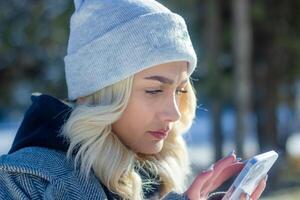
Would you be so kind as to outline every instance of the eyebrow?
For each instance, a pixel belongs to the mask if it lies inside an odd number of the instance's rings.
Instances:
[[[168,78],[163,76],[152,76],[148,77],[145,77],[146,80],[155,80],[165,84],[171,85],[174,84],[174,80]],[[187,79],[186,79],[182,81],[181,84],[185,83],[189,80]]]

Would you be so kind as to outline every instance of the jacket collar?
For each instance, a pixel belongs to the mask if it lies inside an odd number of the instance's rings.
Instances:
[[[67,151],[68,147],[68,144],[65,140],[60,134],[61,128],[65,121],[69,118],[72,108],[66,104],[59,100],[51,96],[43,94],[34,94],[31,96],[32,104],[26,112],[23,120],[18,130],[12,146],[9,152],[10,153],[14,152],[22,148],[27,147],[44,147],[57,150]]]

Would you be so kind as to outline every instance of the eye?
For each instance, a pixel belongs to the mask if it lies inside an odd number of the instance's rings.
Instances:
[[[148,90],[144,91],[148,94],[153,95],[159,94],[157,93],[161,93],[164,91],[160,89],[157,90]],[[187,90],[183,89],[177,89],[176,91],[176,95],[180,95],[189,92]]]
[[[159,89],[160,90],[146,90],[145,92],[148,94],[153,95],[163,92],[163,91]]]
[[[184,89],[178,89],[177,91],[176,89],[176,94],[179,94],[177,95],[188,93],[188,91]]]

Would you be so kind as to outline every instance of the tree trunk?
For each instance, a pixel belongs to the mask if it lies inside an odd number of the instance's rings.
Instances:
[[[236,116],[236,121],[237,123],[235,139],[236,146],[236,150],[239,156],[244,156],[244,151],[243,146],[245,134],[249,129],[249,122],[247,119],[250,113],[250,93],[251,89],[250,72],[252,49],[252,35],[250,15],[250,9],[249,0],[232,0],[233,22],[233,45],[234,67],[235,89]]]
[[[259,72],[256,72],[255,86],[256,90],[255,106],[257,122],[257,134],[260,150],[260,151],[264,151],[272,149],[275,147],[278,147],[277,141],[276,114],[276,104],[277,94],[276,87],[278,84],[274,78],[274,75],[270,66],[266,66],[269,64],[262,64],[256,67],[260,68]]]
[[[272,4],[265,2],[263,8],[268,8],[265,14],[265,18],[261,19],[263,21],[257,21],[255,28],[255,37],[256,41],[255,52],[257,58],[256,61],[253,74],[254,78],[255,96],[253,95],[255,112],[257,120],[257,135],[259,143],[260,151],[265,151],[271,149],[278,149],[280,146],[277,137],[277,123],[276,110],[278,103],[278,89],[282,76],[285,71],[284,69],[289,66],[288,58],[286,56],[286,50],[278,41],[282,40],[282,35],[284,35],[286,31],[284,25],[286,22],[286,16],[280,11],[281,7],[284,11],[287,4],[279,2]]]
[[[209,93],[212,99],[212,103],[211,105],[212,109],[213,131],[213,137],[215,152],[215,158],[216,160],[220,159],[223,155],[222,149],[223,139],[222,131],[221,126],[221,118],[222,98],[222,94],[220,84],[221,76],[219,63],[217,62],[220,55],[221,47],[221,27],[220,6],[220,2],[217,0],[206,0],[207,9],[206,22],[206,29],[207,31],[205,37],[206,46],[206,50],[205,63],[208,69],[209,89]]]

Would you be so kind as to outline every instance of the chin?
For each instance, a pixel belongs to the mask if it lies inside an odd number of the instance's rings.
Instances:
[[[142,148],[138,151],[137,152],[139,153],[148,155],[155,154],[159,153],[162,149],[163,145],[163,143],[159,144],[157,144],[148,148]]]

